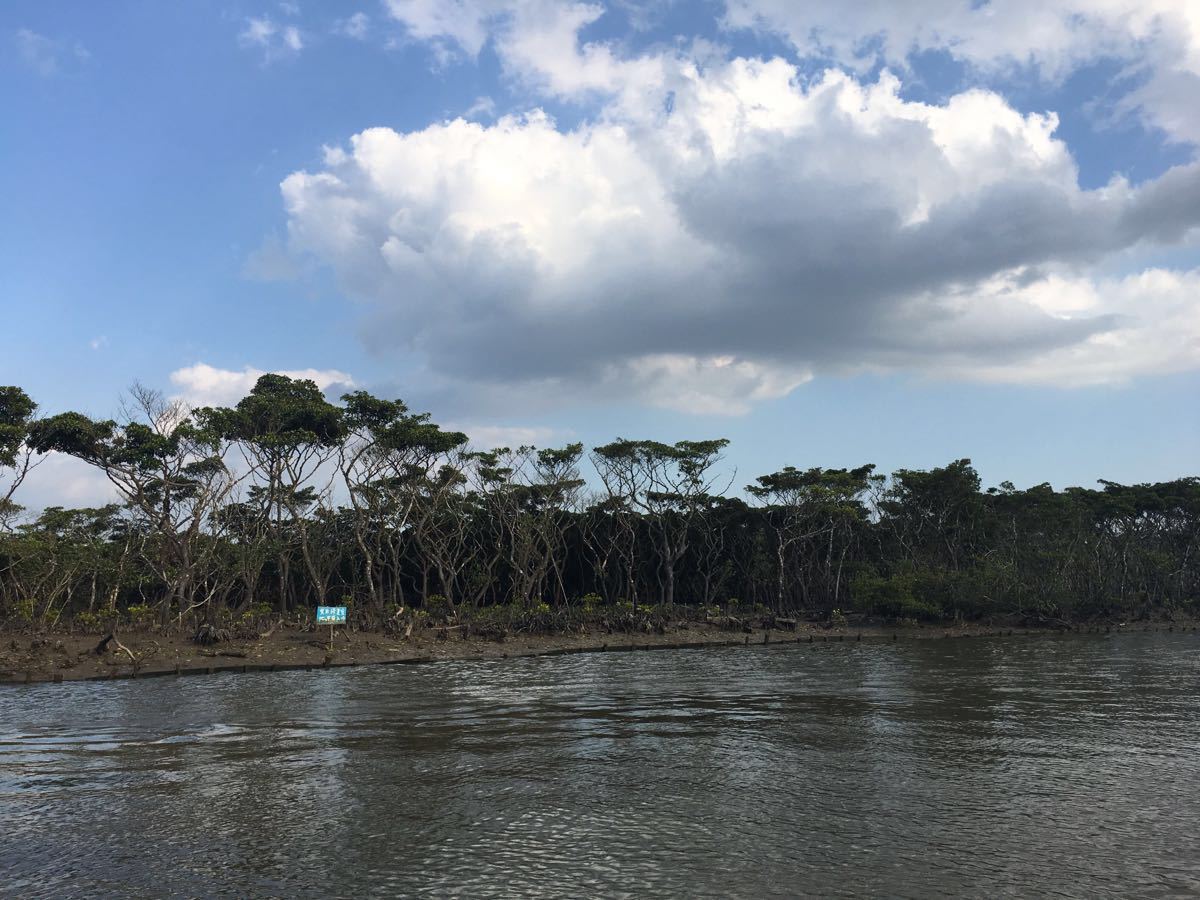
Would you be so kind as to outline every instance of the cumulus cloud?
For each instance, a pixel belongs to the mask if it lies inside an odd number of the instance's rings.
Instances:
[[[1194,317],[1171,319],[1185,339],[1171,360],[1132,349],[1152,344],[1166,306],[1189,303],[1170,284],[1191,284],[1191,273],[1164,272],[1135,289],[1089,277],[1106,260],[1181,239],[1200,223],[1200,165],[1181,166],[1137,188],[1117,177],[1098,190],[1083,190],[1053,113],[1023,115],[993,91],[972,88],[935,105],[904,100],[898,78],[886,72],[871,83],[837,69],[809,79],[784,59],[698,60],[684,51],[663,51],[622,62],[607,48],[580,48],[573,29],[597,14],[594,7],[564,4],[569,25],[536,65],[549,91],[605,90],[601,113],[569,130],[538,109],[485,126],[460,119],[409,132],[369,128],[326,154],[323,168],[293,173],[281,185],[288,216],[289,249],[332,266],[347,291],[374,304],[366,341],[381,356],[405,351],[422,359],[433,381],[491,397],[496,385],[569,399],[618,397],[700,412],[741,412],[757,401],[783,395],[817,374],[872,369],[942,371],[969,378],[1095,382],[1200,365]],[[424,33],[452,33],[469,51],[487,23],[464,4],[425,7]],[[1095,301],[1067,311],[1049,309],[1044,296],[1065,284],[1091,284]]]
[[[1122,277],[1093,279],[1055,275],[1025,285],[1013,278],[1001,278],[979,287],[979,294],[1001,305],[1023,305],[1063,320],[1085,316],[1110,318],[1116,327],[1094,333],[1079,342],[1034,350],[1017,366],[944,357],[947,372],[992,381],[1074,386],[1125,382],[1148,372],[1171,373],[1195,369],[1200,362],[1200,269],[1180,273],[1157,268]]]
[[[765,30],[784,35],[801,55],[832,58],[848,66],[866,69],[879,60],[900,68],[914,51],[942,50],[986,73],[1026,66],[1051,79],[1060,79],[1081,66],[1103,59],[1115,59],[1127,65],[1126,75],[1139,84],[1124,100],[1123,107],[1141,112],[1146,119],[1182,141],[1200,143],[1200,119],[1194,114],[1194,99],[1200,89],[1200,5],[1191,0],[1007,0],[1003,4],[970,0],[909,0],[903,4],[879,0],[854,5],[852,12],[840,0],[726,0],[726,21],[729,27]]]
[[[1124,94],[1115,104],[1115,112],[1134,112],[1178,141],[1200,144],[1200,118],[1194,114],[1194,98],[1200,91],[1200,4],[1187,0],[1011,0],[1001,4],[971,0],[913,0],[905,3],[871,0],[848,7],[840,0],[724,0],[722,22],[729,31],[754,30],[784,37],[801,58],[831,60],[854,71],[867,72],[880,61],[903,72],[913,54],[931,50],[947,52],[986,78],[1025,69],[1054,82],[1101,59],[1121,62]],[[618,91],[639,66],[653,66],[653,57],[622,58],[605,42],[579,42],[578,33],[607,14],[604,3],[555,0],[385,0],[390,17],[402,24],[411,38],[431,43],[441,63],[454,57],[475,58],[490,40],[509,75],[556,95],[571,96],[590,91]],[[654,21],[668,3],[612,0],[636,29]]]
[[[295,379],[307,379],[315,382],[321,390],[331,394],[339,394],[353,389],[355,385],[353,378],[347,373],[332,369],[264,370],[249,366],[239,370],[223,369],[202,363],[174,370],[168,378],[176,391],[174,396],[195,407],[235,404],[250,392],[259,378],[269,371]]]
[[[881,62],[903,72],[913,54],[932,50],[946,52],[988,78],[1029,70],[1053,82],[1100,60],[1114,60],[1124,66],[1114,112],[1133,112],[1177,141],[1200,144],[1200,118],[1194,114],[1194,99],[1200,91],[1200,4],[1185,0],[1008,0],[1003,4],[973,0],[915,0],[901,4],[884,0],[856,3],[851,10],[839,0],[724,0],[722,22],[729,31],[754,30],[784,37],[801,58],[829,60],[863,73]],[[532,86],[562,97],[593,91],[616,91],[653,73],[653,55],[624,59],[606,42],[579,42],[579,32],[606,16],[605,4],[572,0],[385,0],[387,12],[415,39],[430,43],[440,64],[456,57],[475,58],[490,40],[507,73]],[[659,17],[668,3],[610,0],[637,29]]]

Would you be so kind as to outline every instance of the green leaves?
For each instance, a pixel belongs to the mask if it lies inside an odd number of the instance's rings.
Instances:
[[[29,430],[29,445],[39,453],[54,451],[74,456],[90,463],[100,465],[113,450],[113,442],[117,424],[110,420],[96,421],[78,412],[66,412],[33,423]]]
[[[594,448],[594,453],[605,460],[648,466],[660,465],[673,462],[686,472],[694,472],[708,466],[730,442],[726,439],[716,439],[700,441],[681,441],[673,445],[647,440],[632,440],[620,438],[610,443]]]
[[[670,442],[617,438],[589,455],[607,490],[584,503],[583,445],[468,451],[466,434],[444,430],[400,401],[356,390],[332,404],[312,381],[268,374],[234,407],[194,410],[137,385],[131,391],[136,421],[97,419],[72,411],[35,421],[36,407],[23,390],[0,386],[0,476],[17,485],[33,452],[63,452],[101,468],[127,503],[102,510],[47,509],[40,518],[19,519],[12,488],[0,484],[0,616],[21,598],[45,596],[44,610],[69,603],[82,611],[146,601],[181,611],[273,599],[282,611],[325,596],[369,596],[373,610],[438,591],[463,603],[511,603],[537,609],[546,597],[562,609],[575,597],[598,592],[609,602],[654,597],[704,606],[742,596],[781,610],[847,610],[900,619],[995,615],[1072,615],[1195,604],[1200,579],[1200,479],[1055,491],[1048,483],[1021,490],[1008,482],[981,494],[979,476],[966,458],[929,470],[899,469],[888,482],[871,464],[854,468],[788,467],[760,476],[731,498],[720,465],[725,439]],[[53,602],[42,592],[50,574],[61,587]]]
[[[756,484],[747,485],[746,491],[769,506],[790,507],[806,507],[816,509],[837,509],[846,512],[866,515],[860,500],[875,479],[873,463],[851,469],[827,469],[816,467],[801,471],[791,466],[756,479]]]
[[[609,491],[623,494],[632,499],[641,494],[651,503],[701,495],[708,490],[709,471],[720,458],[721,451],[730,443],[726,438],[700,441],[681,441],[673,445],[647,440],[632,440],[620,438],[613,442],[594,448],[592,458]]]
[[[38,453],[61,452],[102,468],[121,468],[129,471],[152,472],[182,453],[190,456],[214,450],[218,441],[214,434],[186,420],[164,434],[141,422],[130,422],[122,426],[111,420],[94,420],[78,412],[66,412],[33,423],[29,430],[29,444]],[[224,465],[218,457],[213,456],[186,465],[184,473],[195,479],[212,473]]]
[[[11,466],[15,464],[18,451],[25,440],[29,423],[36,409],[36,405],[23,390],[15,386],[0,386],[0,466]]]
[[[345,405],[344,420],[347,427],[352,430],[365,429],[375,432],[383,430],[406,417],[407,407],[401,400],[390,401],[377,398],[365,391],[360,390],[341,396]],[[427,417],[413,416],[418,420]]]
[[[346,433],[342,410],[327,401],[316,384],[308,379],[292,379],[284,375],[267,374],[260,377],[252,391],[233,408],[206,408],[197,411],[197,419],[206,427],[229,439],[254,444],[264,449],[285,452],[307,445],[333,447],[338,445]]]

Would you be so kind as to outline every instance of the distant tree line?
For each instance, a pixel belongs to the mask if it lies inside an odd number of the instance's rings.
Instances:
[[[596,447],[470,449],[466,434],[444,430],[403,403],[356,391],[331,404],[313,382],[266,374],[235,407],[193,409],[136,385],[117,420],[96,420],[74,411],[39,418],[36,404],[18,387],[0,387],[0,622],[54,625],[124,621],[192,625],[236,617],[305,615],[315,604],[348,602],[359,625],[383,627],[403,611],[431,611],[442,617],[499,610],[602,615],[688,609],[706,615],[753,607],[764,614],[834,618],[859,614],[889,620],[981,619],[1074,620],[1195,609],[1200,592],[1200,477],[1139,486],[1102,482],[1100,489],[1035,487],[1020,491],[1008,483],[985,491],[967,458],[928,471],[902,469],[885,478],[871,465],[842,469],[785,467],[731,493],[719,469],[727,440],[674,443],[621,439]],[[51,451],[76,457],[106,475],[121,501],[98,508],[47,508],[34,515],[18,506],[19,489],[28,471]],[[581,472],[587,463],[596,471],[591,489]]]

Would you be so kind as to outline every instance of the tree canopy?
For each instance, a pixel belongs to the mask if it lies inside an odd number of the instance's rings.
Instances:
[[[0,620],[110,619],[149,609],[157,621],[214,620],[268,608],[278,615],[302,614],[318,603],[347,600],[361,623],[391,622],[397,609],[609,610],[755,608],[774,614],[853,615],[906,620],[997,617],[1044,620],[1196,609],[1200,586],[1200,478],[1131,486],[1103,480],[1096,488],[1000,485],[985,490],[969,458],[926,470],[903,468],[886,477],[869,464],[840,468],[787,466],[749,481],[742,495],[728,495],[733,477],[722,469],[726,439],[660,441],[622,438],[597,446],[471,448],[464,433],[446,429],[404,403],[355,390],[332,402],[312,381],[267,374],[234,406],[194,409],[137,386],[119,417],[98,420],[73,410],[38,418],[34,401],[17,386],[0,389]],[[118,501],[98,509],[51,508],[23,515],[12,498],[29,466],[51,452],[73,456],[103,472],[117,489]]]

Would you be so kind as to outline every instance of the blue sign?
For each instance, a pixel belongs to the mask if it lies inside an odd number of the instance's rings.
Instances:
[[[319,624],[344,624],[346,621],[347,611],[347,607],[343,606],[317,606],[316,622]]]

